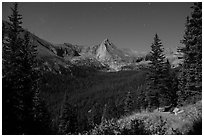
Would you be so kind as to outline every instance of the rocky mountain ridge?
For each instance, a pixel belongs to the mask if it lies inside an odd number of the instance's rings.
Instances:
[[[69,43],[59,44],[53,44],[42,39],[33,34],[26,30],[24,30],[21,35],[24,36],[27,31],[30,35],[30,40],[31,44],[33,44],[37,45],[38,54],[37,58],[46,66],[48,66],[49,69],[53,69],[58,70],[59,67],[69,68],[69,66],[84,66],[95,67],[98,69],[102,68],[108,71],[117,71],[121,70],[134,69],[138,68],[138,65],[148,65],[147,57],[148,53],[140,53],[136,51],[134,51],[130,49],[121,49],[116,46],[107,38],[104,40],[99,44],[90,46],[74,45]],[[167,57],[174,66],[176,66],[180,63],[179,56],[181,56],[176,53],[171,53],[167,55]],[[3,22],[8,29],[10,25],[8,22],[4,21]]]

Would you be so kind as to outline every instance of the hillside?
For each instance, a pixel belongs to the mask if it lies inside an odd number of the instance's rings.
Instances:
[[[160,112],[156,111],[151,113],[149,112],[145,112],[145,111],[138,113],[139,112],[133,113],[127,116],[123,116],[123,117],[117,120],[112,120],[106,121],[98,126],[87,134],[102,134],[115,135],[113,134],[122,135],[136,135],[134,134],[141,135],[201,135],[202,133],[202,101],[198,101],[196,104],[190,105],[183,107],[179,108],[179,109],[181,113],[176,114],[167,112]]]
[[[73,69],[73,76],[75,77],[70,77],[66,75],[59,75],[48,73],[43,77],[43,83],[41,87],[42,93],[42,97],[47,103],[48,108],[52,116],[53,122],[53,126],[55,127],[59,117],[61,107],[65,94],[69,95],[68,99],[71,105],[75,106],[77,108],[78,126],[80,132],[85,130],[89,130],[91,127],[86,127],[88,123],[88,118],[90,117],[88,112],[90,109],[97,112],[97,116],[94,121],[98,124],[100,124],[105,103],[117,104],[115,109],[117,109],[118,113],[115,117],[117,117],[125,113],[123,109],[124,105],[124,101],[127,91],[132,91],[133,93],[135,102],[133,104],[135,108],[140,108],[142,100],[137,99],[141,91],[137,88],[143,88],[144,80],[146,72],[144,71],[130,71],[112,72],[106,73],[108,72],[96,72],[90,71],[86,73],[79,70]]]

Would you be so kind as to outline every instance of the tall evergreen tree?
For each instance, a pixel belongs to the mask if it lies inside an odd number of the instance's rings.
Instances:
[[[22,90],[24,86],[22,84],[23,77],[21,77],[22,73],[20,63],[21,65],[20,51],[21,53],[21,46],[23,45],[23,41],[19,36],[20,32],[22,32],[22,27],[21,29],[22,20],[21,22],[22,17],[21,16],[18,12],[18,5],[19,4],[15,3],[13,8],[11,8],[12,12],[12,14],[9,18],[11,25],[10,25],[8,37],[9,37],[8,44],[4,45],[3,52],[4,56],[3,63],[4,68],[3,73],[3,99],[4,97],[3,104],[3,111],[6,113],[3,113],[3,120],[5,120],[3,124],[3,134],[22,134],[24,133],[22,125],[23,113],[22,114],[23,107],[22,94]]]
[[[201,99],[202,87],[202,3],[193,3],[195,4],[191,7],[193,11],[191,14],[191,18],[187,17],[185,35],[184,33],[184,38],[181,42],[186,46],[183,48],[181,48],[181,52],[183,52],[184,56],[184,60],[179,78],[179,93],[178,91],[179,98],[179,102],[177,102],[181,105],[187,103],[192,103],[200,99]]]
[[[147,88],[146,99],[148,103],[149,108],[152,108],[166,106],[170,106],[168,105],[174,106],[176,105],[177,97],[177,93],[176,95],[177,89],[177,84],[175,74],[171,68],[171,66],[167,58],[167,60],[166,61],[163,51],[163,46],[160,39],[159,39],[157,34],[156,33],[154,40],[154,42],[151,47],[152,49],[150,53],[151,55],[150,59],[151,63],[150,62],[149,72],[147,76]]]
[[[150,108],[154,106],[155,107],[159,107],[159,96],[163,89],[163,82],[162,84],[163,72],[162,74],[164,67],[163,69],[164,61],[165,57],[163,53],[163,46],[160,39],[159,38],[157,34],[156,34],[154,38],[154,41],[152,45],[151,44],[151,49],[150,56],[151,56],[149,60],[151,61],[150,63],[149,72],[147,76],[147,93],[146,95],[148,103],[148,107]]]
[[[36,46],[30,43],[30,37],[28,32],[24,31],[21,26],[22,22],[22,16],[18,12],[18,3],[14,3],[14,7],[10,9],[12,9],[12,15],[8,17],[10,21],[8,35],[8,43],[3,45],[3,54],[4,52],[3,61],[3,80],[2,78],[3,84],[3,134],[36,134],[36,129],[34,115],[34,109],[35,105],[34,98],[38,90],[39,72],[37,68],[36,54],[37,54],[36,50]],[[26,34],[23,36],[22,34]]]

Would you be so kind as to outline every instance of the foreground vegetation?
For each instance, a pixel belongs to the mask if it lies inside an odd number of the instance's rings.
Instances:
[[[179,109],[181,109],[185,111],[177,115],[165,112],[151,112],[153,113],[148,112],[134,113],[134,111],[131,115],[125,116],[117,120],[113,119],[106,121],[103,122],[88,133],[86,134],[117,135],[136,135],[134,134],[141,135],[185,135],[189,134],[194,135],[201,135],[202,133],[202,102],[200,101],[195,104],[186,106]]]

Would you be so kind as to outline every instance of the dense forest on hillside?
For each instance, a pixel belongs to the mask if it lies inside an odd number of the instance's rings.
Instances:
[[[2,23],[2,61],[3,65],[2,70],[2,133],[5,134],[65,134],[153,134],[202,134],[202,42],[202,3],[196,3],[191,7],[193,11],[190,17],[187,16],[185,33],[182,42],[185,46],[178,49],[183,55],[183,62],[179,67],[173,68],[165,56],[162,42],[157,33],[154,36],[150,54],[148,56],[149,64],[136,70],[131,70],[112,72],[103,71],[96,67],[78,66],[73,65],[68,67],[58,66],[60,71],[53,71],[48,67],[46,68],[42,59],[37,58],[37,46],[31,42],[31,35],[21,27],[22,23],[22,16],[19,11],[17,2],[11,9],[12,13],[9,17],[10,25],[9,27]],[[180,123],[182,118],[188,122],[181,124],[185,126],[188,125],[188,131],[180,128],[176,122]],[[181,109],[180,114],[176,114],[175,109]],[[63,58],[57,57],[60,61]],[[176,121],[173,125],[171,121]]]

